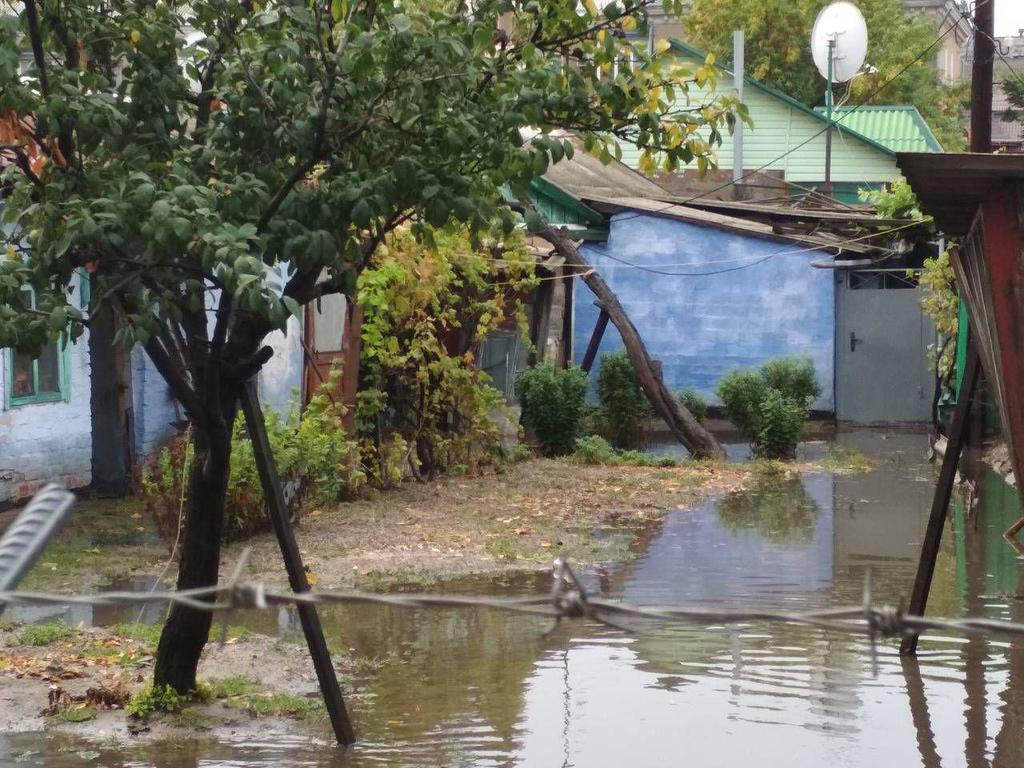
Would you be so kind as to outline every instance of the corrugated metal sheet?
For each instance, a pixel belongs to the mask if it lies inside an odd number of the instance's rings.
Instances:
[[[834,117],[838,123],[883,145],[897,152],[942,152],[942,147],[915,106],[863,106],[856,109],[847,107],[835,110]],[[824,116],[825,112],[823,107],[819,107],[815,109]]]

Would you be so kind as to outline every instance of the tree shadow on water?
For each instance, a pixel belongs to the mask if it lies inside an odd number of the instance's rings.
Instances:
[[[722,526],[733,532],[753,529],[759,532],[765,540],[775,543],[796,544],[807,544],[812,539],[820,509],[807,492],[799,478],[764,478],[752,489],[730,493],[717,504],[716,510]]]

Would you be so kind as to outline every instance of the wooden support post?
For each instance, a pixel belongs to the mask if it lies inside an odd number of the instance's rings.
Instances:
[[[908,612],[913,615],[924,615],[953,487],[960,456],[964,446],[972,400],[975,394],[980,372],[980,358],[976,343],[969,337],[965,374],[951,423],[948,442],[934,496],[909,605]],[[915,655],[918,643],[918,636],[914,634],[903,638],[900,647],[900,655]]]
[[[589,374],[595,360],[602,339],[610,318],[609,313],[602,307],[596,323],[581,365],[581,369],[586,373]]]
[[[284,499],[283,491],[272,454],[254,379],[250,379],[243,388],[240,400],[253,450],[256,465],[263,489],[269,515],[279,542],[292,590],[297,593],[309,591],[309,585]],[[299,604],[297,608],[304,634],[314,665],[322,695],[338,742],[346,746],[355,743],[355,734],[346,709],[315,606],[310,604]]]

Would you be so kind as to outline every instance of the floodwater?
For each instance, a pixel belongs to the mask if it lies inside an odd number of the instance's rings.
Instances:
[[[360,606],[324,612],[324,624],[332,642],[391,662],[359,681],[362,697],[352,705],[361,742],[348,752],[330,746],[326,725],[320,737],[268,734],[264,743],[200,740],[185,744],[140,746],[129,753],[64,737],[23,734],[0,736],[0,754],[19,755],[18,765],[203,767],[308,766],[748,766],[997,766],[1024,766],[1024,641],[926,635],[916,661],[901,662],[892,640],[879,644],[877,676],[873,675],[869,644],[861,637],[786,626],[754,624],[737,628],[649,627],[633,635],[576,621],[551,630],[548,622],[482,610],[418,610]],[[867,570],[871,570],[875,601],[897,603],[910,589],[934,483],[924,435],[860,432],[841,435],[840,440],[879,458],[877,470],[847,478],[818,473],[711,500],[698,509],[674,512],[643,534],[633,560],[585,574],[585,583],[595,594],[645,604],[807,609],[859,603]],[[936,571],[929,612],[949,616],[984,616],[1024,621],[1023,562],[1000,534],[1020,514],[1016,494],[992,473],[980,471],[974,509],[955,504]],[[515,594],[547,592],[548,578],[530,575],[502,581],[465,580],[451,586],[460,593]],[[295,613],[284,609],[250,618],[254,630],[298,635]]]

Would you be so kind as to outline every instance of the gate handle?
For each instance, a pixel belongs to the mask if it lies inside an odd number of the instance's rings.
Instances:
[[[856,352],[856,345],[859,343],[863,343],[864,339],[856,337],[855,332],[850,331],[850,352]]]

